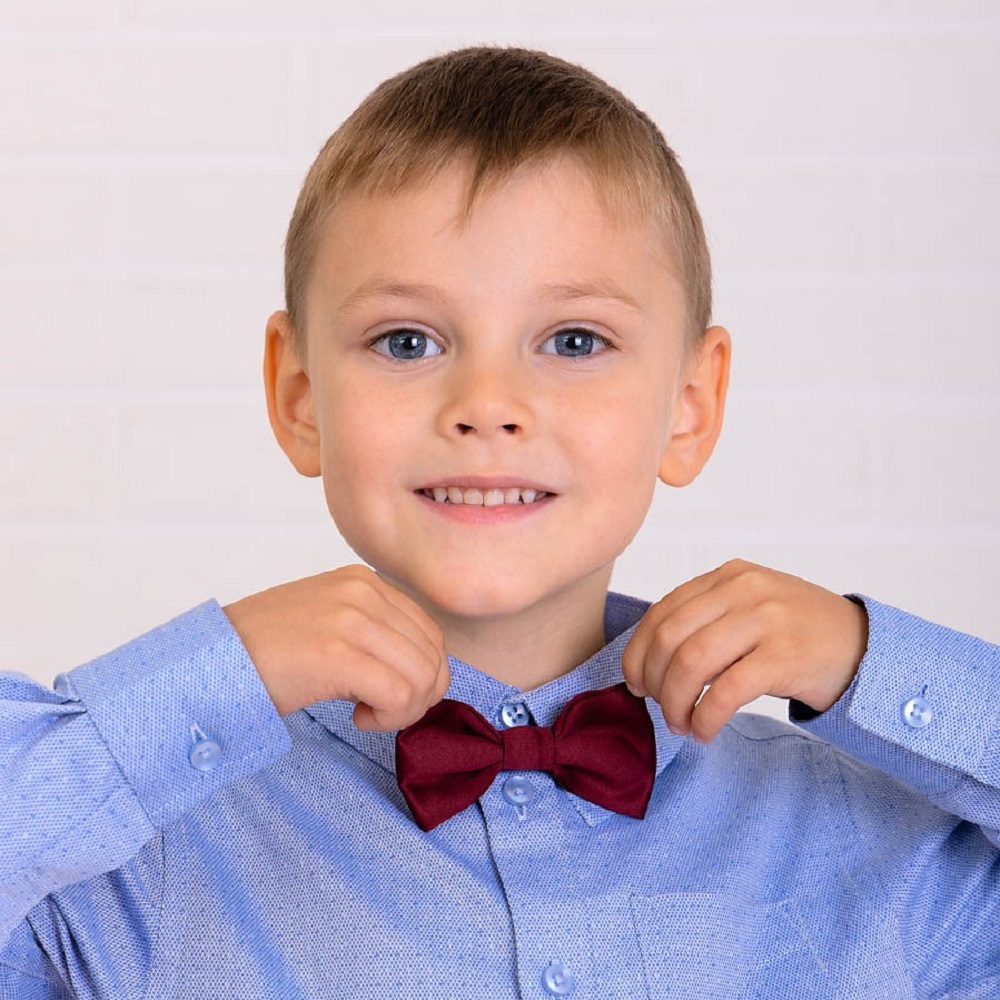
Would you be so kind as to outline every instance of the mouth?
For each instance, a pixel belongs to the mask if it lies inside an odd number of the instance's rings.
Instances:
[[[539,484],[528,481],[520,481],[511,477],[470,477],[461,479],[442,481],[415,491],[440,504],[476,506],[528,505],[556,494]]]

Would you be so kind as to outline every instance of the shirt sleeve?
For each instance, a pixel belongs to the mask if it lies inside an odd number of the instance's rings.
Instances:
[[[19,673],[0,673],[0,918],[0,965],[20,948],[15,930],[32,907],[52,892],[125,865],[158,832],[218,790],[273,763],[291,748],[291,739],[239,637],[219,603],[212,598],[118,648],[56,678],[53,690]]]
[[[866,608],[869,626],[869,644],[851,686],[828,711],[819,714],[794,700],[789,703],[789,719],[798,725],[921,792],[941,809],[979,826],[994,845],[1000,846],[1000,646],[931,622],[861,594],[843,594]]]

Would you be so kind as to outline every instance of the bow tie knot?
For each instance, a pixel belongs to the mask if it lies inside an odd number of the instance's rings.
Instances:
[[[503,755],[500,770],[537,770],[552,771],[556,758],[556,744],[552,728],[527,725],[499,731],[502,742]]]
[[[520,726],[498,731],[478,712],[462,702],[446,699],[431,707],[419,721],[399,731],[396,740],[396,774],[398,785],[419,826],[427,831],[464,809],[486,792],[500,770],[541,770],[549,772],[558,785],[607,809],[639,819],[644,817],[654,782],[656,753],[653,725],[643,699],[630,694],[624,682],[609,688],[581,692],[566,704],[552,727]]]

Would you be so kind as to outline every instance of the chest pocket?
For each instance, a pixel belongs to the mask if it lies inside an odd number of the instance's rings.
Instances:
[[[877,996],[882,1000],[912,1000],[914,995],[893,927],[887,927],[884,915],[861,908],[845,926],[834,917],[826,927],[817,926],[829,910],[818,901],[805,897],[766,902],[724,893],[681,893],[631,898],[632,910],[650,999],[696,997],[700,1000],[740,1000],[794,997],[798,1000],[827,1000],[834,996]]]

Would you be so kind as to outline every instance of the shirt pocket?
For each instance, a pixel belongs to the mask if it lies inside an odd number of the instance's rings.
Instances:
[[[912,1000],[914,992],[900,949],[894,921],[870,901],[855,900],[845,917],[819,898],[806,895],[766,901],[730,893],[707,892],[632,896],[631,905],[650,999],[696,997],[700,1000],[763,1000],[794,997],[798,1000],[827,1000],[835,996],[877,996],[882,1000]]]
[[[809,981],[825,980],[822,968],[798,928],[795,916],[798,909],[792,899],[769,902],[723,893],[683,893],[632,897],[632,909],[650,999],[696,997],[700,1000],[733,1000],[749,998],[828,996],[804,988]]]

